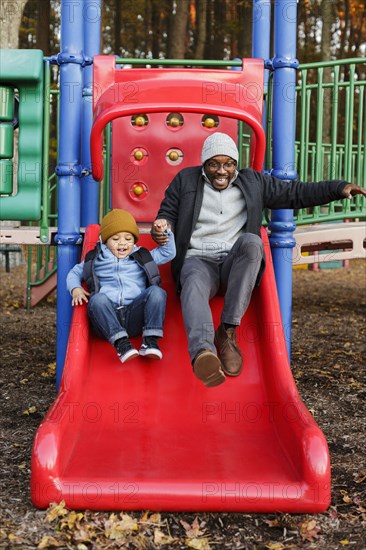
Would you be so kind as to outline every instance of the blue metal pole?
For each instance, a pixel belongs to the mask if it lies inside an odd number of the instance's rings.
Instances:
[[[283,180],[294,180],[297,176],[294,163],[295,159],[295,92],[297,60],[296,56],[297,0],[276,0],[274,15],[275,43],[275,56],[272,61],[274,72],[273,125],[273,164],[272,175]],[[283,324],[289,357],[291,350],[292,288],[292,249],[295,245],[293,234],[295,227],[292,210],[272,211],[271,222],[269,226],[271,233],[270,240]]]
[[[81,175],[80,154],[80,137],[82,82],[82,67],[84,63],[83,48],[83,7],[82,2],[71,2],[67,0],[62,0],[61,7],[61,53],[56,56],[56,62],[60,64],[60,117],[59,140],[59,156],[56,171],[58,178],[58,232],[56,236],[58,266],[57,275],[57,322],[56,357],[56,383],[58,388],[61,379],[72,316],[71,298],[66,288],[66,274],[79,260],[79,247],[74,245],[80,242],[80,179]]]
[[[270,0],[253,0],[253,17],[252,40],[252,58],[261,58],[268,61],[270,57],[270,42],[271,4]],[[267,93],[268,87],[269,70],[265,68],[264,77],[264,92]],[[264,102],[263,111],[263,127],[266,128],[266,102]]]
[[[85,227],[90,224],[98,223],[99,219],[99,183],[94,180],[91,174],[90,135],[93,117],[92,108],[92,88],[93,76],[92,65],[89,64],[84,67],[83,74],[82,111],[82,157],[83,177],[81,183],[81,225]],[[83,14],[84,34],[84,53],[90,61],[94,55],[100,54],[101,4],[101,0],[84,0]]]

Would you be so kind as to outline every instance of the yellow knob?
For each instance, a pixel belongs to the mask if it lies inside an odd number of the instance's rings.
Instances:
[[[142,185],[136,185],[133,189],[134,194],[137,196],[139,196],[144,193],[144,189]]]
[[[169,124],[174,127],[176,127],[180,125],[180,121],[178,117],[171,117],[169,120]]]
[[[143,151],[139,150],[136,150],[134,153],[134,158],[137,160],[141,160],[144,158],[144,154]]]
[[[146,121],[146,118],[143,116],[137,116],[135,119],[135,123],[137,126],[141,126],[145,125]]]
[[[178,160],[179,156],[179,153],[176,151],[170,151],[168,156],[170,160],[174,161]]]
[[[206,118],[204,122],[204,126],[208,128],[211,128],[215,126],[215,120],[212,118]]]

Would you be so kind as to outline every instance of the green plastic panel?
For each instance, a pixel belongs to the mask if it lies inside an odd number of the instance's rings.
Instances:
[[[19,124],[17,183],[17,191],[14,196],[0,196],[0,220],[20,220],[35,221],[40,219],[41,215],[42,156],[43,134],[43,52],[39,50],[18,50],[2,49],[0,53],[0,85],[12,88],[19,96],[19,112],[18,116]]]
[[[14,150],[14,130],[12,124],[8,123],[3,123],[1,120],[0,125],[0,159],[12,159]]]
[[[0,194],[9,195],[13,192],[13,164],[12,160],[8,159],[0,159]]]
[[[4,121],[12,122],[14,115],[14,89],[9,87],[1,86],[0,89],[0,119]]]

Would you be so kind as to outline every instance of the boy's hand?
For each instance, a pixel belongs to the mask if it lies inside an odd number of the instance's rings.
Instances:
[[[163,245],[167,243],[169,239],[168,234],[167,236],[168,225],[167,220],[163,219],[157,219],[153,224],[151,230],[151,235],[154,241],[159,245]]]
[[[82,305],[83,301],[88,302],[88,300],[87,296],[90,296],[90,293],[85,290],[81,287],[77,287],[73,289],[71,293],[72,297],[72,306]]]
[[[351,199],[354,195],[361,194],[366,197],[366,189],[354,184],[347,184],[343,189],[343,195],[347,198]]]

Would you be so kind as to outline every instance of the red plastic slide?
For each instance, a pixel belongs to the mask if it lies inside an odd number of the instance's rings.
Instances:
[[[161,344],[164,357],[161,361],[137,359],[122,365],[110,344],[95,337],[89,329],[86,306],[79,306],[74,311],[64,371],[58,396],[38,430],[33,447],[31,488],[33,503],[42,509],[52,502],[64,500],[70,509],[86,508],[98,510],[130,510],[137,509],[187,511],[318,512],[326,509],[330,501],[330,470],[328,449],[324,436],[300,399],[289,366],[267,236],[262,231],[268,262],[262,284],[254,292],[252,302],[237,335],[246,364],[242,374],[215,388],[207,389],[192,374],[179,302],[168,266],[162,268],[163,285],[169,291],[164,337]],[[97,239],[99,226],[90,226],[86,240],[90,248]],[[212,305],[216,327],[223,299],[214,298]],[[142,236],[139,244],[151,246],[150,236]]]

